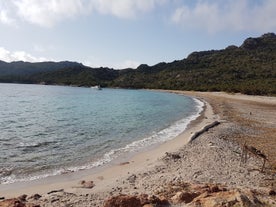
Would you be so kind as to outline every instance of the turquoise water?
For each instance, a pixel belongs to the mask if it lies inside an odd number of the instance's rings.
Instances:
[[[1,149],[0,158],[0,183],[10,183],[19,181],[32,180],[62,173],[68,171],[76,171],[82,169],[89,169],[103,165],[119,157],[171,139],[181,133],[186,127],[189,122],[197,117],[202,106],[201,102],[191,98],[174,94],[140,90],[105,89],[101,90],[86,88],[55,86],[12,84],[0,84],[0,145]]]

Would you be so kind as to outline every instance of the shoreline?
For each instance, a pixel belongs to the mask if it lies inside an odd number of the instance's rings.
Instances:
[[[158,202],[166,201],[175,206],[181,206],[188,202],[188,206],[195,206],[213,203],[219,206],[235,203],[242,206],[272,206],[276,205],[276,151],[276,119],[274,115],[276,111],[276,97],[259,97],[236,94],[230,94],[219,92],[197,92],[175,91],[163,91],[186,95],[203,100],[205,104],[204,110],[196,120],[192,121],[184,132],[175,138],[162,144],[151,150],[138,154],[122,163],[117,163],[113,166],[91,174],[87,174],[77,178],[70,174],[63,175],[64,182],[57,178],[52,183],[29,186],[22,186],[24,190],[16,189],[4,192],[0,188],[0,196],[8,198],[14,197],[24,194],[28,194],[26,202],[42,206],[79,206],[83,207],[92,206],[102,207],[104,203],[112,202],[108,206],[113,206],[112,199],[123,202],[119,199],[140,199],[139,203],[146,197],[154,207],[157,198]],[[251,155],[246,163],[241,162],[244,141],[267,155],[268,161],[263,172],[261,172],[262,160]],[[197,139],[191,140],[192,135],[218,120],[221,124],[204,132]],[[82,180],[86,183],[92,182],[93,186],[89,189],[80,184]],[[179,195],[185,195],[189,197],[189,201],[181,200]],[[38,193],[41,198],[36,199],[33,195]]]
[[[148,165],[153,165],[167,152],[173,152],[183,145],[188,143],[194,132],[198,131],[213,120],[214,120],[213,113],[210,105],[201,99],[200,100],[203,104],[202,110],[197,118],[189,123],[184,131],[176,137],[172,139],[153,147],[150,147],[124,159],[124,161],[118,163],[118,160],[113,161],[112,164],[94,169],[83,170],[75,172],[52,176],[32,181],[26,181],[0,185],[0,195],[9,198],[18,196],[22,194],[36,194],[34,193],[44,194],[54,189],[63,189],[69,192],[81,192],[80,188],[73,188],[82,180],[93,180],[95,186],[92,191],[105,190],[109,183],[115,182],[123,173],[125,177],[130,173],[134,173],[143,168],[145,163]],[[170,150],[166,150],[169,146]],[[207,119],[206,117],[212,117]],[[85,188],[84,191],[88,191]]]
[[[13,139],[9,139],[13,132],[9,133],[9,128],[4,128],[3,140],[4,154],[7,152],[7,157],[4,156],[2,169],[0,169],[0,184],[9,184],[17,182],[26,182],[53,176],[100,167],[107,164],[108,165],[123,154],[133,154],[147,148],[152,145],[156,146],[165,141],[174,138],[184,130],[189,122],[198,116],[199,107],[194,107],[192,114],[186,110],[183,104],[178,106],[180,110],[175,109],[171,104],[169,109],[167,105],[160,102],[160,106],[156,107],[160,114],[154,110],[149,109],[145,106],[139,108],[146,109],[138,115],[137,125],[135,118],[131,123],[130,129],[124,127],[125,120],[119,120],[123,117],[118,111],[117,106],[109,112],[117,117],[110,122],[109,114],[103,116],[99,113],[95,113],[102,117],[107,117],[103,125],[101,122],[90,120],[82,123],[80,118],[74,115],[74,121],[79,120],[79,127],[73,127],[76,125],[66,124],[66,119],[70,124],[70,117],[60,119],[58,116],[62,113],[63,107],[53,114],[46,111],[42,118],[37,119],[42,121],[44,117],[50,117],[51,122],[39,123],[43,128],[37,130],[32,128],[35,124],[28,124],[25,126],[17,126],[21,122],[15,119],[14,123],[19,129],[13,128],[18,135],[16,137],[18,147],[13,146]],[[71,156],[72,152],[70,142],[76,142],[78,146],[85,153],[83,156],[78,154]],[[163,119],[159,119],[162,114],[162,106],[174,112]],[[96,142],[87,140],[86,136],[91,137],[96,140],[101,140],[106,143],[102,145]],[[127,118],[133,119],[134,109],[127,110]],[[146,118],[149,113],[154,113],[148,124],[143,115],[145,112]],[[67,131],[71,131],[75,141],[68,139]],[[63,150],[69,152],[69,158],[61,156]],[[112,129],[108,132],[105,132],[105,122]],[[25,129],[30,129],[31,136],[25,136]],[[32,150],[39,151],[37,156],[34,154],[29,154]],[[115,92],[130,91],[126,89],[116,89]],[[59,162],[55,163],[52,156],[62,160]],[[132,93],[151,93],[144,90],[139,90],[142,92],[135,92]],[[93,143],[93,145],[83,146],[85,142]],[[178,95],[170,95],[167,93],[166,97],[174,96],[182,98]],[[198,104],[191,104],[193,98],[188,98],[191,106]],[[62,130],[65,123],[66,131]],[[7,135],[5,136],[5,129],[7,129]],[[152,107],[155,107],[155,102],[153,102]],[[95,130],[93,130],[96,126],[100,127]],[[128,106],[136,106],[135,103]],[[189,113],[188,117],[183,114]],[[8,125],[4,121],[4,126]],[[40,138],[32,141],[36,137]],[[111,91],[115,89],[106,89]],[[68,137],[72,138],[70,133]],[[119,142],[116,141],[118,136]],[[86,92],[90,94],[92,91]],[[41,129],[44,133],[40,133]],[[158,92],[151,92],[156,93],[162,94]],[[90,123],[95,126],[90,126]],[[130,137],[127,137],[129,132]],[[70,146],[69,149],[66,145]],[[11,108],[11,111],[15,110]],[[80,159],[75,158],[80,157]]]

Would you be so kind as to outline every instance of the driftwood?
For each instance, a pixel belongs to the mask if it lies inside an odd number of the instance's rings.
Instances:
[[[192,141],[205,132],[209,130],[209,129],[214,127],[220,124],[220,122],[218,121],[216,121],[206,126],[201,130],[197,132],[191,137],[191,141]]]
[[[63,192],[64,190],[65,189],[60,189],[58,190],[53,190],[47,193],[48,194],[56,193],[59,192]]]
[[[266,161],[268,160],[266,155],[259,150],[252,146],[246,145],[246,144],[245,142],[242,148],[241,161],[241,163],[246,163],[249,157],[249,155],[250,155],[254,156],[263,160],[263,164],[261,170],[261,172],[263,172],[265,165]]]

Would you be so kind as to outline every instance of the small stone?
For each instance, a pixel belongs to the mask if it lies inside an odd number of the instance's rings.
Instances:
[[[140,199],[139,199],[135,196],[120,195],[118,196],[112,197],[105,201],[104,206],[105,207],[141,207],[141,204]]]
[[[126,179],[131,183],[135,183],[137,176],[134,174],[133,174]]]
[[[42,197],[42,196],[38,194],[35,194],[31,196],[27,199],[32,199],[37,200]]]
[[[171,199],[175,204],[185,202],[183,203],[188,203],[192,202],[194,198],[195,198],[199,195],[198,193],[182,192],[177,192]]]
[[[51,204],[52,203],[59,201],[59,199],[55,199],[51,200]]]
[[[276,192],[274,190],[270,190],[269,193],[270,196],[275,196],[276,194]]]
[[[25,202],[27,197],[27,195],[25,194],[22,195],[17,198],[21,201]]]
[[[210,192],[212,193],[221,191],[217,185],[212,186],[210,188]]]
[[[89,188],[90,189],[94,187],[95,185],[93,181],[86,181],[82,180],[80,183],[82,188]]]
[[[131,164],[130,163],[130,162],[123,162],[118,165],[124,166],[123,165]]]

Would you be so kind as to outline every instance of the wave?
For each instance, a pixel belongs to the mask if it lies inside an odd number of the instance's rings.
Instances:
[[[19,147],[26,148],[34,148],[38,147],[45,146],[52,144],[57,143],[57,141],[46,141],[44,142],[21,142],[19,143]]]
[[[108,152],[100,159],[91,163],[85,165],[79,166],[70,167],[58,169],[47,173],[33,176],[28,176],[23,178],[19,178],[14,175],[6,176],[0,178],[0,183],[4,184],[27,181],[35,180],[57,175],[59,175],[70,172],[74,172],[87,169],[92,169],[107,164],[125,154],[130,153],[134,153],[142,150],[153,145],[162,143],[170,140],[174,138],[183,132],[192,121],[199,117],[201,112],[203,111],[204,103],[198,99],[194,98],[193,99],[196,105],[196,112],[193,114],[176,122],[170,126],[158,132],[153,133],[151,136],[143,138],[143,139],[135,141],[121,148],[115,149]],[[21,147],[25,147],[29,148],[38,147],[44,145],[48,145],[54,142],[44,142],[42,143],[26,143],[28,144],[21,143]]]
[[[168,141],[174,138],[183,132],[187,127],[190,122],[194,120],[199,116],[203,109],[204,103],[201,101],[197,99],[193,98],[194,102],[195,100],[197,110],[196,113],[178,121],[169,127],[162,130],[152,135],[141,140],[138,140],[131,143],[122,148],[112,150],[104,155],[104,157],[102,160],[103,163],[109,162],[117,158],[121,155],[130,152],[136,152],[150,146]]]
[[[22,152],[26,153],[31,152],[35,149],[43,148],[47,148],[50,145],[56,144],[58,142],[56,141],[47,141],[43,142],[20,142],[18,146],[16,147],[22,150]]]
[[[138,152],[144,149],[153,145],[162,143],[166,141],[168,141],[176,137],[183,132],[184,132],[188,125],[194,120],[198,117],[203,110],[204,104],[203,102],[195,98],[193,98],[193,99],[196,104],[196,111],[194,114],[187,117],[176,122],[169,127],[162,130],[158,132],[156,132],[152,135],[143,139],[135,141],[129,144],[128,144],[124,147],[116,149],[114,149],[105,154],[104,154],[103,158],[99,159],[99,160],[89,164],[82,166],[68,168],[69,171],[75,171],[87,169],[90,169],[101,166],[110,162],[118,158],[122,155],[124,155],[128,153]]]

